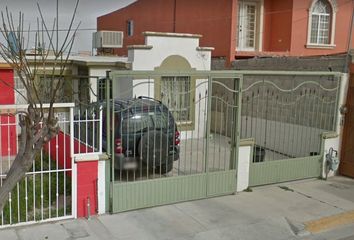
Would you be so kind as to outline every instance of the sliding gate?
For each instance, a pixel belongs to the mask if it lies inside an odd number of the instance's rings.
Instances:
[[[103,135],[107,140],[107,150],[112,155],[111,184],[112,212],[118,212],[209,197],[234,193],[236,189],[236,171],[237,151],[239,139],[238,134],[240,113],[239,109],[240,97],[239,91],[241,84],[240,78],[233,71],[223,72],[171,72],[165,73],[126,71],[117,71],[110,74],[111,81],[106,80],[106,96],[109,96],[109,89],[113,88],[113,95],[127,100],[121,100],[107,101],[106,131]],[[224,96],[212,95],[214,86],[228,94]],[[227,87],[220,79],[227,79],[234,82],[235,89]],[[225,124],[227,118],[231,124]],[[122,161],[121,155],[125,156]]]

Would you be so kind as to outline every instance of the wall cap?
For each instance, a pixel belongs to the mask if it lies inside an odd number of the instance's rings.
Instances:
[[[100,154],[94,153],[89,153],[87,154],[82,154],[74,156],[74,160],[76,163],[81,162],[87,162],[98,161],[100,157]]]
[[[108,154],[104,153],[100,155],[99,156],[99,161],[105,161],[110,160],[110,158]]]
[[[147,31],[142,33],[144,34],[142,35],[147,36],[154,36],[171,37],[175,37],[192,38],[200,38],[203,36],[199,34],[180,33],[162,32],[153,32]]]
[[[240,143],[239,145],[240,147],[245,146],[254,146],[255,144],[255,139],[253,138],[250,138],[246,139],[240,139]]]
[[[213,47],[197,47],[196,50],[199,51],[212,51],[216,49]]]
[[[322,138],[325,139],[337,138],[339,135],[338,133],[334,132],[325,132],[321,134]]]
[[[306,48],[311,49],[311,48],[316,49],[333,49],[337,46],[334,44],[314,44],[308,43],[310,44],[306,44]]]
[[[149,45],[131,45],[127,46],[127,49],[142,49],[149,50],[153,48],[153,46]]]

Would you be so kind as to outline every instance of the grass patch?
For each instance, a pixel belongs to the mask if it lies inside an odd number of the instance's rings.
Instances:
[[[29,221],[36,221],[56,217],[71,215],[71,176],[64,172],[57,172],[56,169],[61,169],[54,160],[43,154],[36,157],[32,169],[28,172],[34,172],[34,174],[26,175],[26,177],[20,181],[11,193],[11,201],[9,200],[5,206],[2,214],[0,217],[0,225],[16,224],[17,223]],[[47,172],[50,170],[55,170],[55,172]],[[48,171],[44,173],[40,172]],[[64,203],[65,201],[66,209]]]

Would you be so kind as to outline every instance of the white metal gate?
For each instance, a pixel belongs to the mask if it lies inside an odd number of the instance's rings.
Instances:
[[[61,110],[56,112],[61,132],[47,144],[42,149],[33,162],[32,168],[26,174],[25,178],[19,182],[13,191],[9,195],[8,201],[0,215],[0,228],[13,225],[18,225],[44,221],[65,219],[74,217],[76,200],[73,194],[75,183],[76,174],[73,170],[73,162],[70,153],[71,138],[69,109],[75,106],[72,104],[55,104]],[[18,137],[21,130],[18,124],[18,117],[12,113],[19,109],[26,109],[27,105],[0,105],[0,184],[1,186],[11,165],[16,156],[18,149]]]

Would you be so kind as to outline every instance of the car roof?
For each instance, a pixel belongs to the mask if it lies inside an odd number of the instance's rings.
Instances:
[[[133,104],[139,103],[145,106],[150,106],[163,105],[161,101],[156,100],[152,98],[145,98],[137,97],[139,98],[127,99],[115,98],[114,101],[115,105],[121,105],[122,107],[126,107]]]

